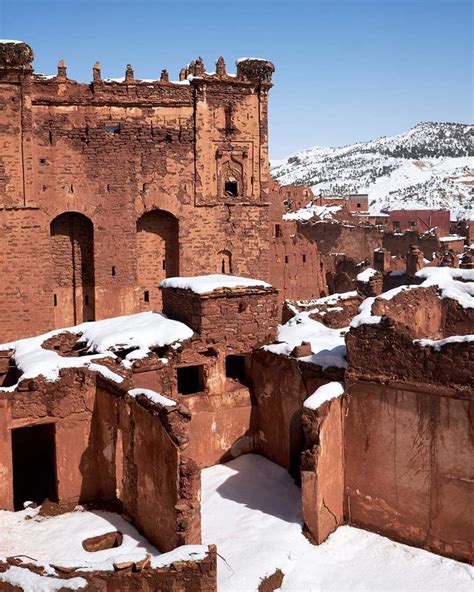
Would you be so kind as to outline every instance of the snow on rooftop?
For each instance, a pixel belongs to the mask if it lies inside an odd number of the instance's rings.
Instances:
[[[322,220],[330,220],[334,219],[334,214],[342,210],[342,206],[337,205],[333,206],[324,206],[312,205],[311,203],[295,212],[287,213],[283,215],[283,220],[290,221],[306,221],[316,216]]]
[[[3,44],[21,44],[26,43],[20,40],[1,39],[0,39],[0,43]]]
[[[301,307],[309,307],[323,305],[328,305],[335,304],[343,300],[351,299],[357,297],[358,295],[357,291],[349,291],[342,293],[337,293],[327,296],[316,299],[308,300],[297,300],[296,304]]]
[[[249,61],[258,61],[266,62],[270,61],[264,58],[256,57],[241,57],[236,60],[236,65],[242,62]]]
[[[344,383],[338,381],[334,381],[323,385],[320,387],[311,395],[305,400],[303,406],[309,409],[314,410],[320,407],[325,402],[341,396],[344,392]]]
[[[464,241],[465,239],[465,237],[457,235],[450,235],[442,237],[439,238],[440,242],[447,242],[460,241]]]
[[[276,343],[264,346],[263,349],[276,354],[289,356],[295,347],[300,345],[304,341],[310,342],[313,354],[298,359],[326,368],[330,367],[343,368],[347,367],[346,356],[346,349],[344,337],[347,328],[341,329],[332,329],[309,317],[310,312],[302,312],[287,321],[287,323],[278,327],[278,334],[277,338],[280,343]]]
[[[113,563],[119,561],[139,561],[145,558],[148,553],[151,557],[151,567],[155,568],[170,564],[178,560],[201,559],[207,554],[207,548],[201,545],[186,545],[167,553],[162,554],[127,521],[119,514],[98,510],[84,512],[80,506],[74,511],[50,517],[39,516],[39,509],[28,508],[18,512],[0,511],[0,557],[25,555],[35,559],[33,563],[44,567],[47,574],[52,576],[55,572],[51,564],[66,567],[75,567],[85,571],[100,570],[113,570]],[[123,542],[117,547],[94,552],[87,552],[81,544],[86,539],[117,531],[123,534]],[[12,575],[9,569],[5,574],[0,572],[0,583],[6,574]],[[33,588],[34,592],[51,588]]]
[[[358,274],[356,278],[358,280],[357,281],[365,283],[369,282],[372,277],[378,273],[375,269],[369,267],[362,272]]]
[[[222,274],[213,274],[209,275],[182,277],[174,277],[163,280],[159,285],[160,288],[176,288],[188,290],[198,294],[203,294],[226,288],[227,289],[251,287],[262,288],[273,288],[270,284],[261,280]]]
[[[116,358],[115,352],[126,349],[132,349],[120,363],[126,368],[130,368],[134,360],[146,357],[150,352],[152,347],[161,347],[188,339],[193,336],[193,331],[185,324],[168,318],[164,315],[150,311],[128,316],[116,317],[93,322],[87,322],[72,327],[54,330],[45,334],[0,345],[0,350],[14,350],[13,358],[17,367],[22,373],[20,379],[34,378],[41,375],[48,381],[58,380],[60,369],[86,367],[99,372],[105,377],[120,382],[124,381],[121,376],[96,362],[106,357]],[[65,332],[79,335],[78,343],[84,346],[86,355],[75,357],[62,356],[56,351],[43,348],[42,343]],[[0,392],[14,391],[17,385],[9,387],[0,387]]]
[[[416,277],[422,280],[421,284],[409,285],[403,285],[383,293],[376,297],[370,297],[363,301],[359,307],[358,314],[351,321],[350,326],[356,328],[363,324],[377,324],[381,322],[381,317],[376,315],[372,315],[372,306],[376,298],[390,300],[395,296],[401,292],[416,289],[420,287],[425,287],[435,286],[438,290],[439,298],[450,298],[458,302],[464,309],[474,308],[474,270],[469,270],[444,267],[426,267],[415,273]]]
[[[301,505],[301,491],[285,469],[258,455],[246,454],[226,464],[219,464],[202,471],[202,538],[204,544],[216,544],[219,552],[217,576],[219,592],[229,592],[257,590],[262,579],[280,569],[284,574],[281,590],[287,592],[330,592],[353,591],[378,592],[382,591],[425,592],[446,591],[467,592],[472,590],[474,567],[413,547],[398,543],[376,534],[348,526],[340,526],[322,545],[312,545],[302,533],[303,519]]]
[[[142,388],[135,388],[128,391],[128,395],[135,397],[142,395],[154,403],[167,407],[176,406],[177,402],[162,395],[150,389]]]

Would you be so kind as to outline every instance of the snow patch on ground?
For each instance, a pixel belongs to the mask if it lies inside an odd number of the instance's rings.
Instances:
[[[207,547],[200,545],[185,545],[163,555],[152,545],[128,522],[121,515],[104,511],[83,511],[79,510],[51,517],[42,517],[38,515],[39,509],[28,508],[18,512],[0,511],[0,557],[26,555],[34,559],[36,564],[44,566],[48,575],[55,574],[53,565],[79,568],[85,571],[102,570],[113,570],[113,563],[123,561],[138,561],[145,558],[146,554],[151,555],[151,567],[157,567],[168,565],[178,560],[201,559],[207,554]],[[123,542],[119,547],[93,552],[86,551],[81,544],[86,539],[117,531],[123,534]]]
[[[367,592],[391,591],[395,592],[444,591],[468,592],[473,588],[474,568],[418,549],[394,542],[384,537],[348,526],[341,527],[320,546],[311,545],[302,533],[301,491],[294,483],[286,470],[258,455],[244,455],[224,465],[217,465],[202,471],[202,512],[203,544],[218,544],[218,592],[256,591],[261,579],[272,574],[279,568],[285,574],[281,588],[281,592],[336,592],[357,590]]]
[[[272,286],[266,282],[256,279],[220,274],[212,274],[210,275],[184,277],[174,277],[165,279],[159,284],[160,288],[176,288],[188,290],[198,294],[208,293],[225,288],[229,289],[250,287],[271,288]]]
[[[302,312],[289,319],[285,324],[278,327],[277,341],[281,342],[264,346],[263,349],[277,354],[289,356],[295,347],[301,345],[302,341],[310,342],[313,355],[300,358],[300,360],[318,365],[323,368],[332,367],[343,368],[347,367],[346,356],[346,349],[344,337],[347,328],[339,329],[332,329],[310,318],[310,312]]]
[[[76,577],[68,579],[60,579],[49,576],[45,576],[37,574],[25,568],[15,566],[11,566],[6,572],[0,573],[0,582],[11,584],[13,586],[18,586],[24,592],[54,592],[66,589],[75,590],[84,589],[87,585],[87,580],[81,577]]]

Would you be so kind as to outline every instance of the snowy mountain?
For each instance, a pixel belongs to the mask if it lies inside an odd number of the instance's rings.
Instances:
[[[311,186],[315,194],[331,194],[368,193],[370,212],[377,213],[391,209],[412,208],[450,208],[453,218],[474,219],[474,126],[454,123],[420,123],[406,133],[338,148],[316,147],[298,152],[284,161],[271,162],[271,174],[282,184],[306,184]]]

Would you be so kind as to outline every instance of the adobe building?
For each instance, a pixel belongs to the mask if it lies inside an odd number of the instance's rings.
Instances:
[[[405,210],[391,210],[389,213],[389,224],[394,232],[404,232],[408,230],[416,230],[421,233],[428,232],[437,227],[440,237],[450,233],[450,210],[408,209]]]
[[[230,273],[267,279],[269,274],[268,163],[267,102],[274,65],[263,59],[238,60],[236,74],[228,74],[223,58],[217,59],[215,73],[209,74],[200,58],[180,72],[180,80],[173,82],[165,69],[158,80],[137,80],[130,65],[121,81],[103,80],[99,62],[93,66],[91,84],[78,83],[70,78],[62,60],[54,77],[36,74],[32,67],[33,51],[25,42],[0,43],[0,101],[2,105],[0,133],[0,242],[1,264],[0,293],[0,342],[86,321],[160,308],[161,298],[157,285],[164,277],[205,273]]]

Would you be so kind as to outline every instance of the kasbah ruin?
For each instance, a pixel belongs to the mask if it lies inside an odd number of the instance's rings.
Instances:
[[[474,480],[473,439],[474,303],[474,224],[450,220],[449,211],[402,211],[371,217],[365,195],[322,197],[303,186],[281,187],[269,175],[267,111],[274,64],[258,58],[241,58],[232,74],[221,56],[210,74],[200,58],[190,63],[174,82],[164,69],[159,80],[137,80],[130,65],[121,80],[106,80],[96,62],[90,84],[74,82],[61,60],[54,77],[34,74],[32,48],[21,42],[0,43],[0,355],[0,509],[9,516],[64,518],[90,510],[116,512],[118,526],[80,540],[81,553],[76,564],[47,560],[17,548],[0,559],[0,591],[23,590],[6,577],[15,570],[57,583],[54,589],[196,591],[215,591],[219,546],[201,542],[201,471],[253,452],[287,470],[300,489],[305,535],[312,545],[320,545],[342,525],[350,525],[469,564],[472,560]],[[302,221],[292,214],[310,202],[321,207],[321,215]],[[278,590],[284,569],[261,581],[260,590]],[[140,534],[141,548],[123,547],[128,528]],[[111,559],[94,563],[94,552]]]

